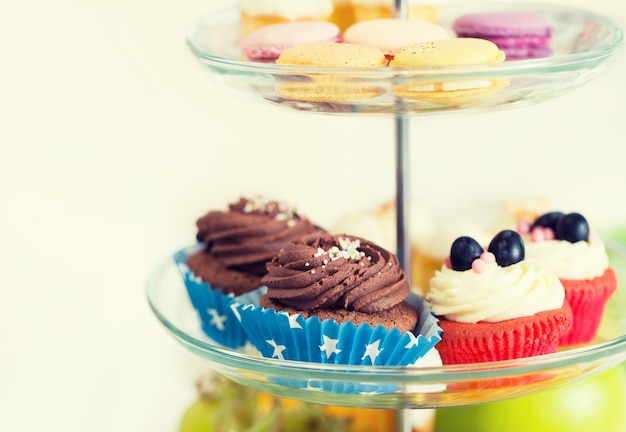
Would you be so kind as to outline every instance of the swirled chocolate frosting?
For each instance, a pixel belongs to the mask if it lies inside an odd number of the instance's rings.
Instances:
[[[206,245],[206,251],[214,256],[221,264],[229,269],[260,276],[266,274],[266,263],[272,259],[282,247],[306,234],[321,230],[307,219],[300,216],[294,209],[276,201],[265,200],[261,198],[242,198],[236,203],[229,205],[229,211],[212,211],[197,220],[197,240]]]
[[[283,305],[300,310],[325,309],[342,309],[366,313],[376,313],[390,308],[404,301],[409,293],[410,287],[395,255],[381,247],[366,240],[354,236],[340,235],[336,236],[325,233],[315,233],[304,237],[285,246],[280,252],[267,266],[268,273],[262,278],[262,282],[269,288],[266,297]]]

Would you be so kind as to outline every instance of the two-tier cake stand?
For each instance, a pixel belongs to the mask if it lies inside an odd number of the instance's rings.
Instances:
[[[552,54],[545,58],[503,62],[495,65],[433,69],[397,68],[304,68],[241,60],[239,41],[239,11],[235,8],[212,14],[199,21],[188,35],[188,43],[192,51],[218,81],[231,91],[288,109],[337,115],[388,116],[395,122],[396,163],[397,253],[404,268],[410,270],[410,248],[407,239],[410,217],[408,213],[409,144],[408,133],[410,119],[430,114],[445,114],[449,112],[490,110],[529,105],[555,98],[584,84],[606,69],[622,45],[623,35],[619,27],[609,19],[591,12],[566,7],[527,3],[453,2],[441,7],[440,24],[447,26],[459,15],[472,12],[503,11],[532,11],[542,13],[553,25]],[[195,311],[189,303],[183,284],[171,258],[157,265],[148,282],[148,299],[155,314],[177,341],[216,371],[240,383],[280,396],[316,403],[345,406],[396,409],[400,414],[409,409],[430,408],[484,403],[523,395],[565,384],[613,367],[626,359],[626,319],[618,312],[612,313],[610,301],[605,319],[611,321],[599,339],[591,344],[548,355],[509,361],[441,367],[377,367],[331,365],[262,358],[245,350],[226,349],[211,341],[201,331]],[[440,104],[398,96],[393,90],[399,85],[437,80],[480,80],[502,79],[508,84],[499,91],[456,104]],[[286,97],[276,90],[278,85],[285,82],[300,83],[314,81],[321,76],[332,77],[333,85],[363,86],[377,89],[374,97],[339,100],[321,97],[302,100]],[[332,383],[368,384],[381,391],[363,392],[334,392]],[[394,13],[403,19],[406,14],[406,0],[394,0]],[[624,287],[619,288],[615,298],[626,296]],[[400,415],[398,430],[407,430]],[[618,261],[626,257],[614,256]]]

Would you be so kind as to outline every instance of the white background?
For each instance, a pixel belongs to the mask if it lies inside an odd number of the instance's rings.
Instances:
[[[197,18],[228,3],[215,0],[162,1],[0,0],[0,294],[0,431],[170,431],[194,396],[193,381],[201,369],[166,333],[148,309],[144,292],[147,273],[160,258],[193,240],[195,219],[206,211],[224,205],[240,196],[258,192],[296,204],[301,212],[323,225],[330,225],[341,214],[378,205],[393,196],[393,120],[385,118],[332,117],[291,112],[235,97],[216,84],[185,47],[185,33]],[[624,154],[625,134],[626,56],[621,53],[609,71],[577,91],[537,106],[488,113],[425,117],[411,121],[412,189],[417,199],[434,205],[442,200],[497,199],[526,195],[551,197],[587,214],[598,224],[615,224],[626,218]],[[598,11],[626,26],[626,5],[616,0],[558,1]]]

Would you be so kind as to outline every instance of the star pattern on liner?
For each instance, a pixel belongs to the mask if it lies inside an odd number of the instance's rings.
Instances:
[[[370,358],[372,365],[375,363],[376,359],[383,349],[379,349],[380,339],[379,339],[374,342],[366,345],[365,349],[365,353],[361,359],[363,361],[366,357],[370,357]]]
[[[374,391],[363,391],[357,392],[361,395],[374,395],[383,394],[383,393],[378,391],[372,390]]]
[[[184,263],[178,263],[177,265],[180,272],[184,274],[189,272],[190,271],[188,266]]]
[[[287,312],[282,311],[284,312],[280,312],[280,314],[285,315],[288,319],[289,323],[289,327],[293,329],[302,329],[302,327],[298,321],[297,323],[297,318],[301,315],[297,314],[290,314]]]
[[[334,354],[339,354],[342,350],[337,348],[338,339],[333,339],[323,334],[323,344],[319,346],[320,350],[326,353],[326,358],[328,359]]]
[[[414,334],[410,332],[406,332],[406,333],[409,337],[410,338],[408,343],[406,344],[404,348],[408,350],[415,346],[418,346],[418,338]]]
[[[306,390],[313,391],[318,391],[320,392],[324,390],[319,386],[320,381],[318,380],[307,380],[307,385],[305,388]],[[319,385],[316,386],[313,386],[311,383],[313,382]]]
[[[223,331],[225,330],[225,326],[224,323],[227,319],[228,318],[224,315],[220,315],[216,309],[210,308],[208,310],[207,308],[207,312],[211,317],[211,319],[210,324],[215,326],[218,330]]]
[[[181,273],[188,281],[193,282],[197,284],[201,284],[204,283],[197,275],[193,274],[187,264],[181,262],[176,265]]]
[[[230,307],[237,320],[240,322],[242,321],[241,315],[238,309],[239,303],[234,303],[230,305]]]
[[[272,339],[268,340],[265,341],[274,348],[274,350],[271,357],[276,358],[280,360],[284,360],[284,357],[282,353],[286,348],[286,346],[284,345],[279,345]]]

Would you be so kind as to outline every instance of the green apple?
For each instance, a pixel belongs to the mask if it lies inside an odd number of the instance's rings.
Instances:
[[[178,432],[228,432],[232,431],[263,432],[276,430],[278,424],[277,411],[273,409],[261,410],[258,405],[258,396],[255,390],[245,387],[213,373],[207,373],[197,380],[196,385],[198,392],[198,397],[185,411],[179,424]]]
[[[437,409],[435,419],[435,432],[588,432],[592,431],[603,432],[626,432],[626,374],[623,367],[614,367],[604,372],[563,387],[518,398],[480,405]]]
[[[179,426],[179,432],[206,432],[212,430],[212,426],[215,418],[219,412],[219,404],[201,397],[190,405],[186,410],[181,419]]]
[[[206,373],[196,383],[198,397],[185,411],[179,424],[178,432],[328,432],[349,432],[351,423],[348,419],[326,414],[324,406],[299,402],[278,398],[241,385],[212,373]]]

